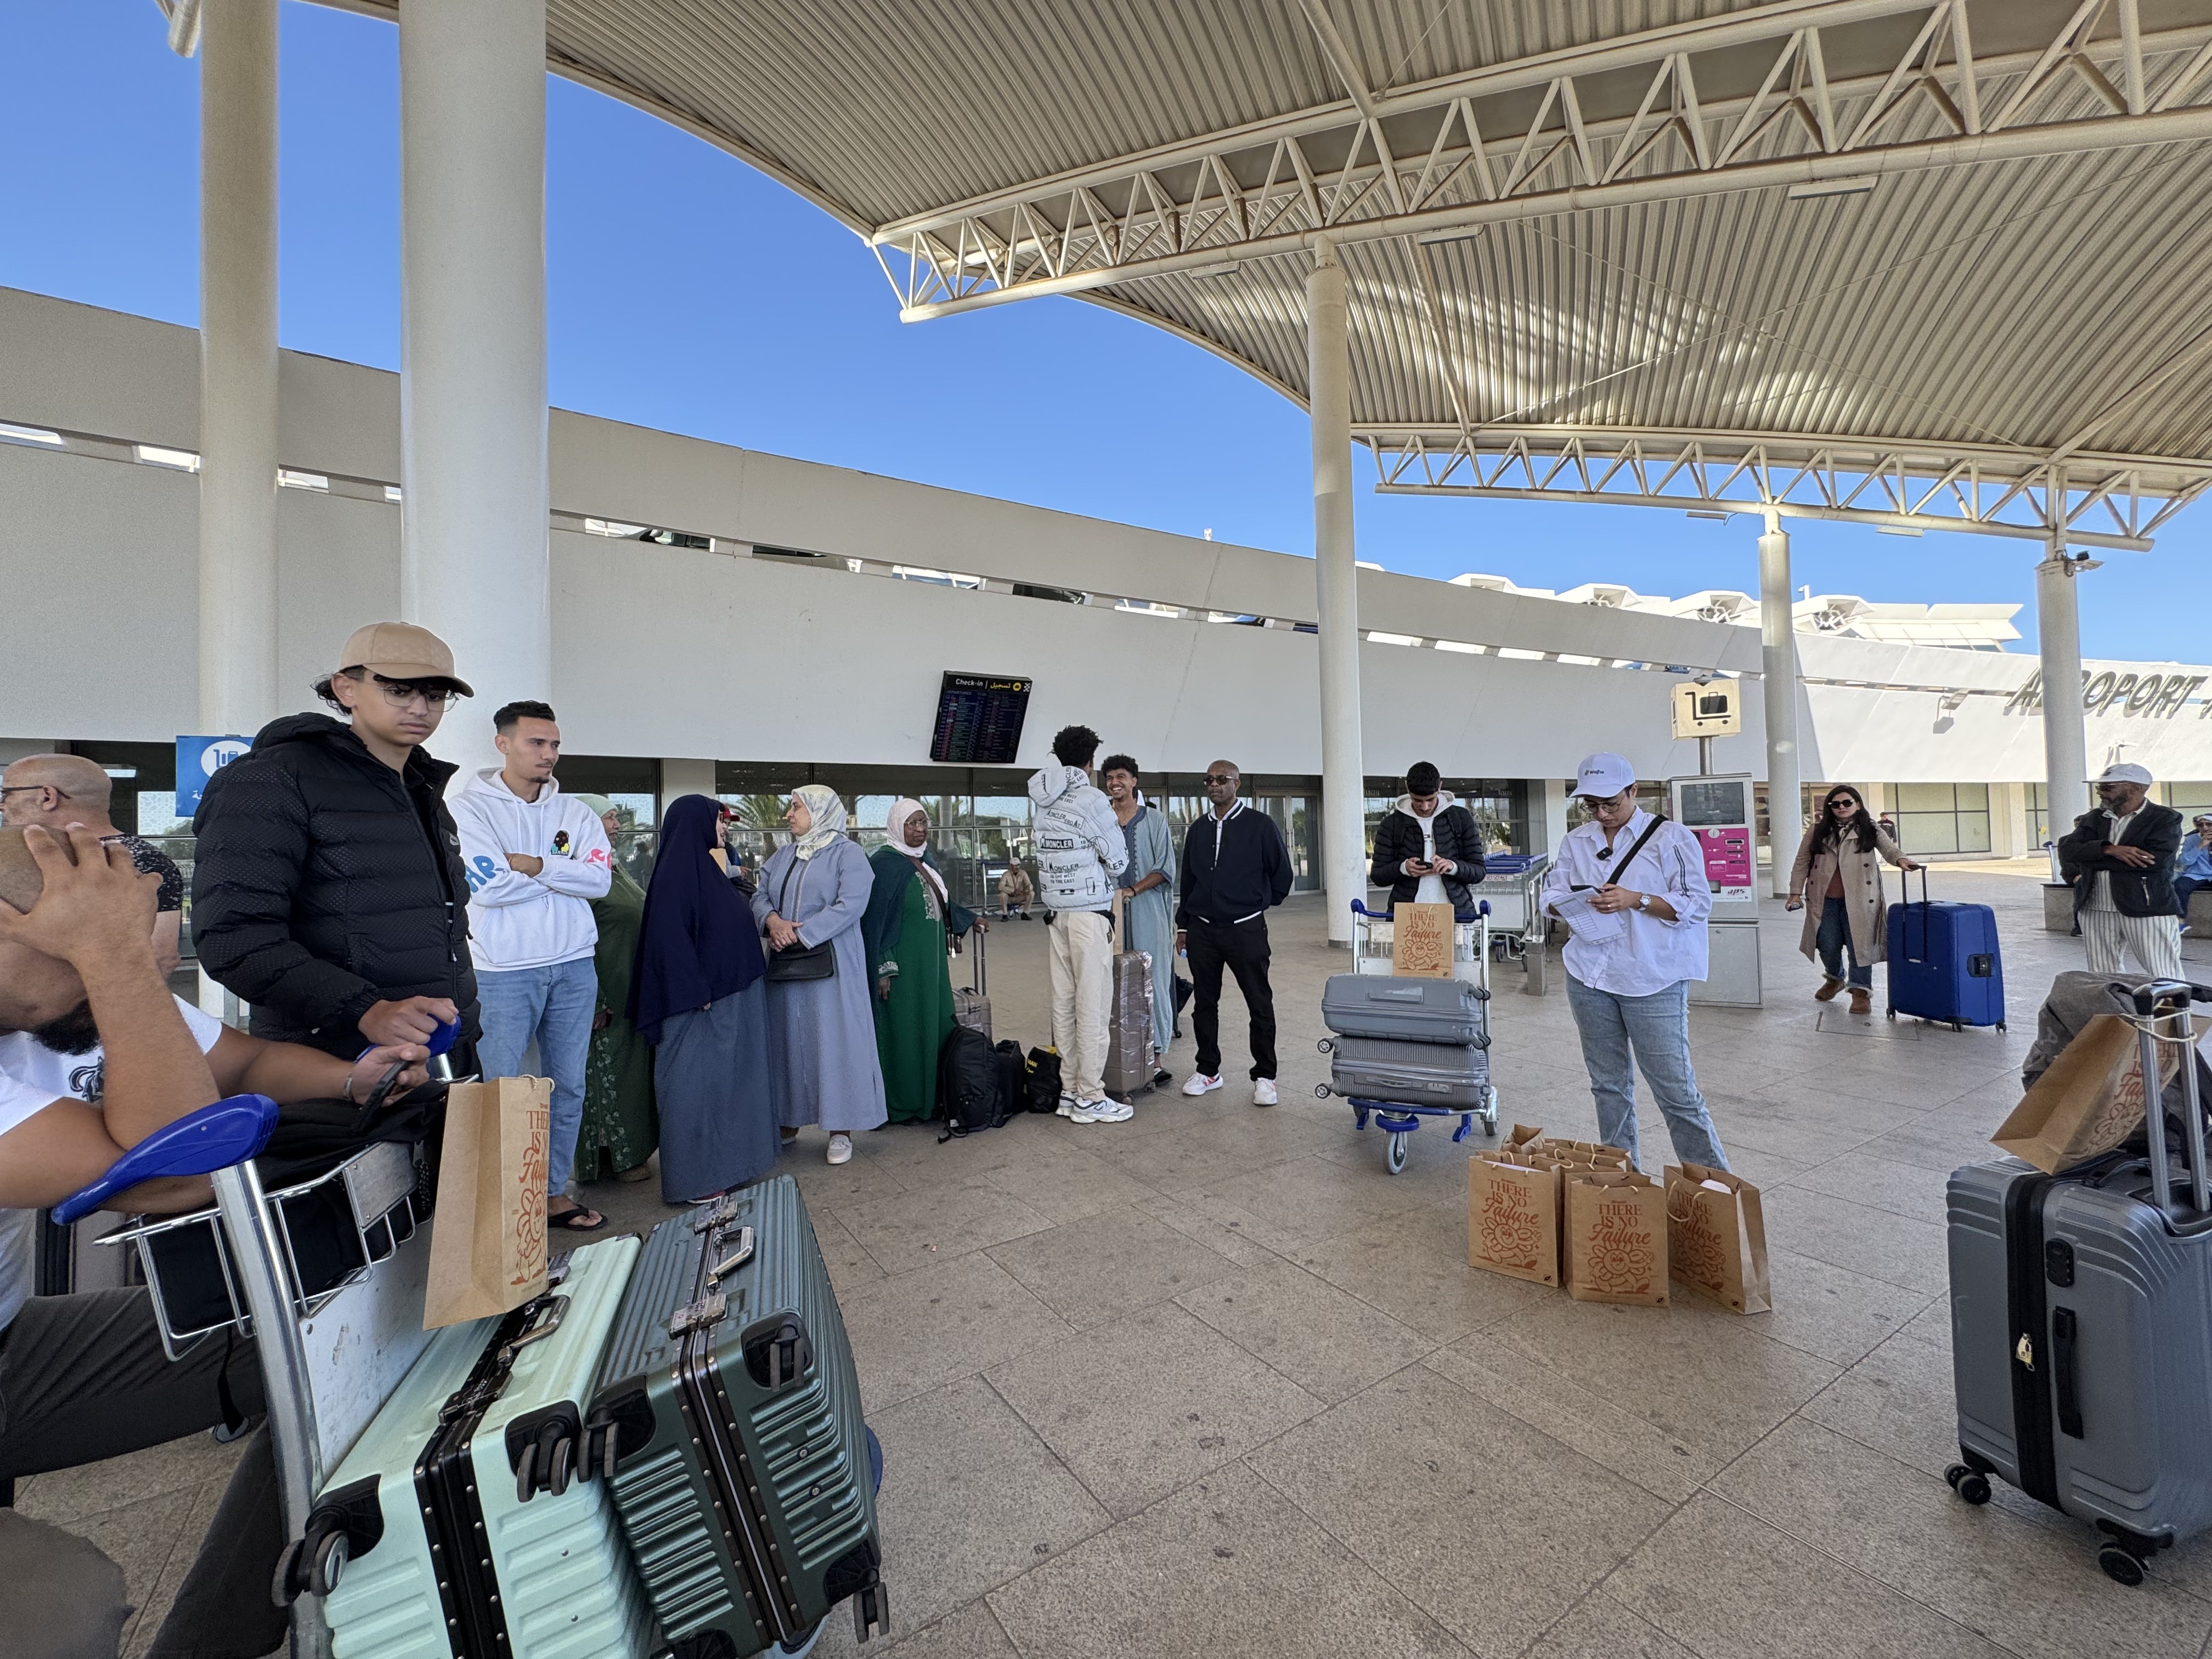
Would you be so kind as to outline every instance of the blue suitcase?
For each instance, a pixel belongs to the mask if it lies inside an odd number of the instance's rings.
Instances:
[[[1966,1025],[2006,1027],[2001,956],[1993,910],[1986,905],[1929,901],[1926,869],[1923,868],[1923,900],[1901,902],[1887,911],[1887,942],[1888,1017],[1893,1020],[1900,1012],[1923,1020],[1949,1023],[1955,1030]]]

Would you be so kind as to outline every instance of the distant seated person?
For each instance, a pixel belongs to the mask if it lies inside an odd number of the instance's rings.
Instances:
[[[1407,791],[1378,823],[1370,884],[1389,888],[1392,905],[1407,902],[1449,902],[1459,914],[1474,908],[1471,885],[1482,880],[1485,868],[1480,827],[1472,813],[1441,787],[1438,768],[1425,761],[1412,766],[1406,775]]]
[[[2212,887],[2212,813],[2200,813],[2195,816],[2192,830],[2184,837],[2178,856],[2172,885],[2185,929],[2188,929],[2191,896],[2200,888]]]
[[[83,829],[57,834],[36,828],[0,831],[0,1482],[99,1462],[260,1413],[263,1382],[251,1340],[210,1337],[173,1364],[166,1358],[144,1287],[51,1297],[33,1296],[38,1213],[100,1177],[129,1149],[162,1127],[232,1093],[262,1093],[282,1102],[365,1096],[393,1062],[411,1061],[402,1085],[422,1081],[422,1048],[377,1047],[351,1063],[306,1048],[264,1042],[228,1029],[167,992],[150,945],[157,881],[137,872],[127,848]],[[147,1654],[156,1659],[256,1659],[283,1645],[287,1622],[269,1589],[282,1544],[274,1471],[265,1427],[250,1437],[198,1554]],[[121,1571],[88,1540],[0,1508],[0,1649],[12,1659],[111,1659],[132,1607]],[[107,1207],[133,1213],[180,1213],[212,1201],[206,1176],[153,1180],[115,1196]],[[118,1490],[112,1500],[121,1508],[146,1494]]]
[[[80,823],[105,839],[118,840],[129,848],[137,871],[161,878],[154,934],[156,965],[164,975],[174,971],[180,963],[180,928],[185,884],[179,866],[167,854],[138,836],[120,834],[108,816],[112,781],[102,766],[79,755],[47,754],[26,757],[0,771],[0,824],[18,830],[35,826],[58,830]]]
[[[1000,879],[999,889],[1003,914],[1010,918],[1019,913],[1021,919],[1028,919],[1029,908],[1035,899],[1034,886],[1024,867],[1018,861],[1010,864]]]

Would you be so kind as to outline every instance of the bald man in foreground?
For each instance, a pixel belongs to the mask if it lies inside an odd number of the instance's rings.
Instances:
[[[183,878],[177,863],[141,836],[119,833],[109,816],[113,783],[104,768],[83,756],[46,753],[23,757],[0,771],[0,825],[20,830],[34,826],[59,830],[80,823],[104,839],[118,840],[130,850],[137,872],[160,877],[154,935],[156,965],[165,976],[179,966]]]
[[[136,872],[124,847],[85,830],[0,830],[0,1482],[98,1461],[158,1444],[261,1409],[261,1378],[249,1340],[211,1338],[173,1364],[165,1356],[146,1289],[128,1288],[58,1297],[33,1296],[37,1214],[100,1176],[128,1149],[165,1126],[231,1093],[258,1092],[283,1102],[364,1097],[392,1062],[411,1061],[403,1084],[422,1081],[422,1048],[376,1048],[353,1063],[295,1045],[266,1042],[229,1030],[167,993],[149,944],[156,880]],[[270,1605],[269,1588],[281,1541],[272,1462],[264,1429],[249,1440],[195,1562],[149,1653],[155,1659],[257,1659],[282,1643],[286,1618]],[[86,1540],[0,1509],[0,1650],[13,1659],[110,1659],[130,1609],[120,1571]],[[180,1213],[210,1202],[210,1182],[194,1177],[150,1181],[115,1197],[109,1207],[130,1212]]]

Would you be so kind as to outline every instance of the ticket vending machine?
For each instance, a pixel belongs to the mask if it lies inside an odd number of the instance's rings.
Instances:
[[[1688,993],[1691,1003],[1729,1006],[1760,1006],[1762,1002],[1757,881],[1755,805],[1753,777],[1747,774],[1686,776],[1668,781],[1669,814],[1697,837],[1712,900],[1709,925],[1709,973],[1705,981],[1691,981]]]

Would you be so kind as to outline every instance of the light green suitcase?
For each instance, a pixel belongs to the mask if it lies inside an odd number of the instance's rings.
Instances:
[[[580,1463],[580,1420],[641,1247],[634,1236],[580,1248],[565,1258],[566,1274],[541,1297],[506,1316],[442,1329],[327,1483],[307,1528],[304,1549],[313,1587],[329,1586],[324,1604],[337,1659],[645,1659],[655,1648],[652,1618],[604,1480]]]

